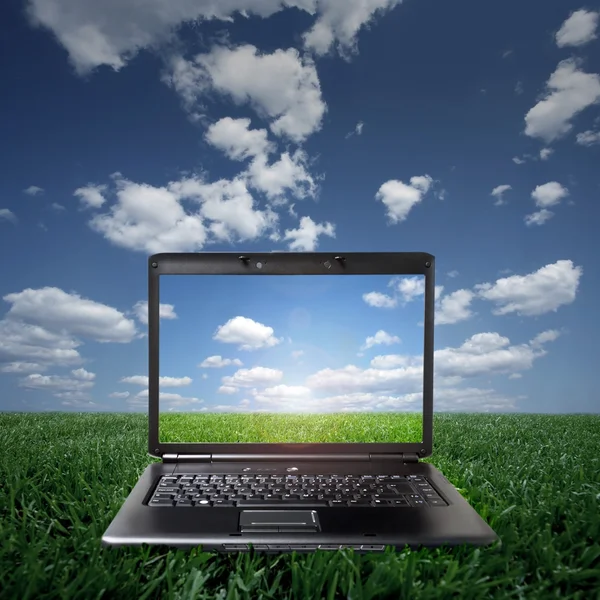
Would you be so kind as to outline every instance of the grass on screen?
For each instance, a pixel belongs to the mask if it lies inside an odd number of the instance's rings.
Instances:
[[[262,600],[347,600],[480,598],[597,600],[600,578],[600,416],[480,415],[443,414],[434,417],[434,455],[431,459],[498,533],[503,543],[489,547],[387,552],[381,555],[355,555],[350,551],[294,555],[215,555],[193,550],[188,552],[153,548],[106,549],[100,546],[100,537],[150,460],[147,454],[147,418],[138,414],[0,414],[0,598],[23,600],[47,598],[85,599]]]
[[[332,443],[337,442],[422,442],[422,413],[372,413],[368,414],[346,413],[323,414],[225,413],[206,413],[202,414],[178,413],[161,413],[159,419],[159,433],[161,442],[166,443],[210,442],[214,443],[233,442],[305,443],[316,442]]]

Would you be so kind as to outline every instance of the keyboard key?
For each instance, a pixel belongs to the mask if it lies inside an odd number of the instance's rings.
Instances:
[[[176,506],[181,507],[179,506],[184,506],[189,507],[193,506],[193,502],[189,499],[181,499],[176,502]]]
[[[234,502],[233,501],[225,500],[217,500],[213,502],[213,506],[221,506],[219,507],[230,506],[230,507],[234,506]]]
[[[241,500],[237,502],[237,507],[255,507],[257,506],[271,508],[269,507],[286,508],[310,508],[327,507],[328,503],[324,501],[313,500],[303,502],[299,500],[285,501],[266,500],[260,499],[247,499],[245,500]]]
[[[168,500],[172,501],[175,496],[175,494],[163,493],[158,493],[158,492],[154,494],[153,499],[168,499]]]
[[[431,506],[447,506],[446,502],[441,499],[430,499],[429,501],[428,499],[428,504]]]
[[[409,501],[411,505],[411,506],[416,507],[427,506],[426,502],[422,499],[417,499],[411,498]]]
[[[159,486],[161,487],[157,488],[157,493],[166,494],[175,494],[179,492],[180,488],[179,487],[175,487]]]
[[[149,504],[153,506],[173,506],[173,500],[169,499],[162,498],[160,499],[152,499]]]

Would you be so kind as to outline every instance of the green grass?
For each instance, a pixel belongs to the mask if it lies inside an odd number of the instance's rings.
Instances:
[[[5,599],[53,598],[202,599],[347,600],[423,598],[577,598],[583,600],[600,599],[600,416],[474,415],[438,415],[435,419],[435,452],[431,462],[439,467],[501,536],[502,544],[480,549],[469,548],[425,550],[358,556],[349,551],[303,555],[217,555],[152,548],[110,549],[100,547],[100,537],[146,465],[146,418],[141,415],[0,414],[0,598]]]
[[[161,413],[159,424],[160,442],[273,442],[282,443],[323,442],[327,443],[340,442],[362,442],[367,440],[373,442],[422,442],[422,413],[384,413],[372,414],[340,413],[313,415],[295,414],[254,413],[250,414],[229,413],[225,414],[207,413],[203,414],[185,413]]]

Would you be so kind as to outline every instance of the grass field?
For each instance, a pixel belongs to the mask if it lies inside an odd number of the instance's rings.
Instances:
[[[329,600],[476,598],[574,598],[588,600],[600,598],[600,416],[473,415],[437,415],[434,422],[435,442],[432,463],[439,467],[501,536],[502,544],[486,548],[437,549],[357,556],[348,551],[302,555],[223,555],[144,548],[106,549],[99,546],[102,534],[148,462],[146,420],[143,415],[95,414],[0,414],[0,599],[80,598],[175,599],[284,599]]]
[[[161,413],[159,419],[159,433],[161,442],[276,442],[280,443],[323,442],[327,443],[340,442],[362,442],[366,440],[373,442],[422,442],[422,413],[393,413],[359,414],[355,413],[311,414],[252,413],[248,414],[232,413]]]

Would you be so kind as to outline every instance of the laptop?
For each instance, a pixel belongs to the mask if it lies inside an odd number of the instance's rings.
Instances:
[[[433,422],[434,255],[423,253],[285,253],[162,253],[149,257],[149,386],[129,397],[149,407],[149,454],[161,460],[148,465],[101,539],[104,545],[125,546],[148,544],[226,552],[304,552],[350,548],[357,552],[382,552],[387,548],[488,545],[498,537],[439,470],[422,460],[432,454]]]

